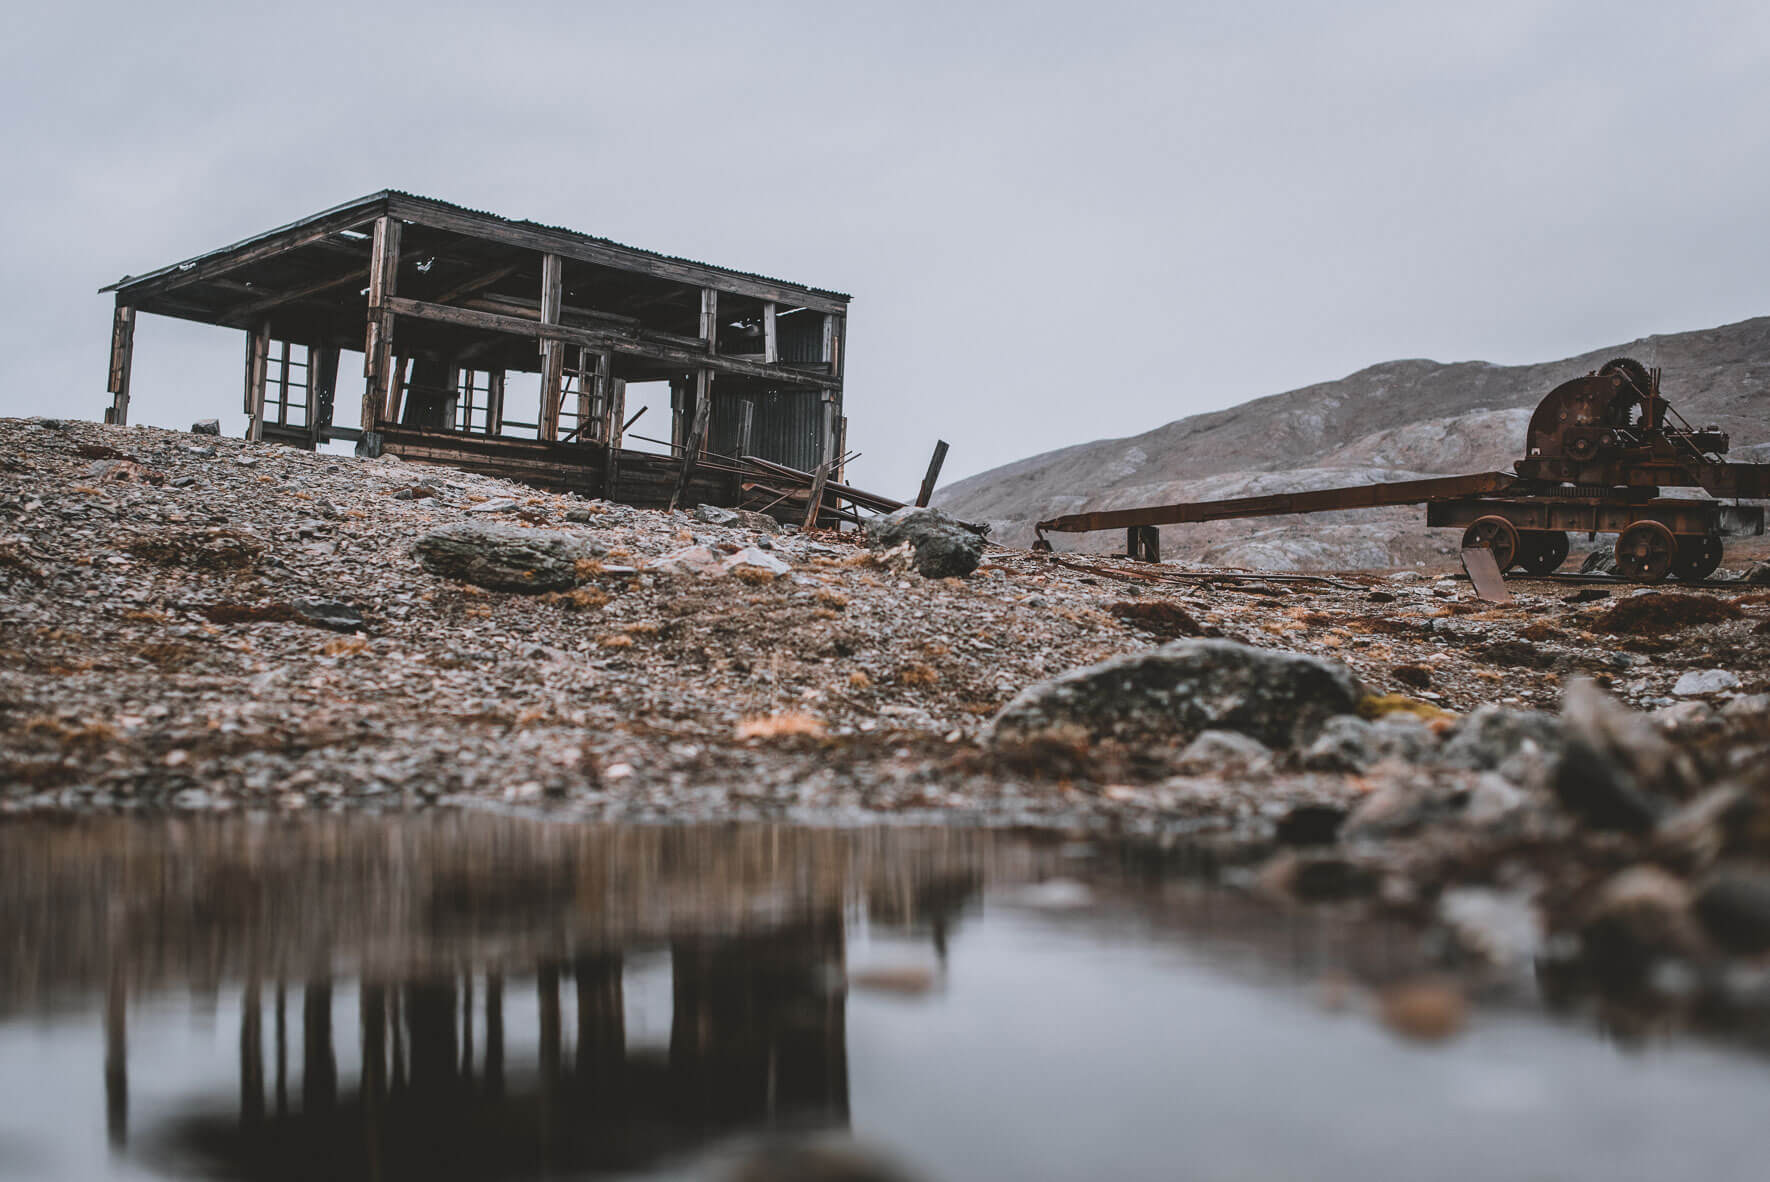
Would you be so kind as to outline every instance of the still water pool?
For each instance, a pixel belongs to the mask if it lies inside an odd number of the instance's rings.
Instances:
[[[1487,992],[1459,1020],[1409,1032],[1381,1019],[1383,990],[1424,972],[1417,935],[1330,913],[1288,912],[1207,884],[1193,858],[1094,841],[950,830],[816,830],[785,827],[601,828],[460,815],[409,820],[229,821],[0,826],[0,1178],[472,1179],[760,1177],[755,1155],[769,1145],[865,1146],[865,1160],[922,1179],[1764,1179],[1761,1120],[1770,1107],[1770,1067],[1741,1045],[1617,1027],[1580,1010],[1549,1014],[1528,975]]]

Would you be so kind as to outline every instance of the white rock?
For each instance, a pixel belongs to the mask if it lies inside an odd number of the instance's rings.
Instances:
[[[648,564],[647,570],[662,574],[698,576],[718,576],[724,573],[719,556],[706,546],[693,545],[670,552]]]
[[[1693,670],[1682,675],[1673,687],[1673,695],[1685,697],[1697,697],[1721,692],[1737,688],[1740,684],[1739,678],[1732,672],[1717,667],[1705,670]]]
[[[790,573],[791,568],[788,564],[769,552],[756,547],[747,547],[727,557],[721,565],[725,572],[736,572],[742,570],[765,572],[773,578]]]

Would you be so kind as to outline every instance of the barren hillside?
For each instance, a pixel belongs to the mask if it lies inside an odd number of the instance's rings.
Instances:
[[[1770,440],[1770,316],[1708,330],[1647,337],[1558,361],[1522,366],[1406,360],[1378,364],[1346,377],[1173,422],[1136,437],[1095,441],[1024,459],[941,488],[934,503],[968,519],[991,522],[996,540],[1020,546],[1033,540],[1033,522],[1056,514],[1507,468],[1519,453],[1529,412],[1552,387],[1621,355],[1666,369],[1664,390],[1673,405],[1693,422],[1719,424],[1740,447]],[[1419,510],[1399,509],[1164,528],[1163,553],[1172,557],[1278,569],[1385,567],[1417,563],[1450,553],[1456,538],[1424,529]],[[1059,547],[1101,551],[1122,548],[1123,537],[1096,534],[1055,538]]]

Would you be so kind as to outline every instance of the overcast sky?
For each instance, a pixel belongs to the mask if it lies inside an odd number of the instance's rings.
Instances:
[[[948,480],[1046,449],[1152,426],[1402,356],[1522,362],[1770,313],[1770,3],[1186,3],[666,3],[40,4],[10,6],[0,47],[0,134],[10,174],[0,189],[6,244],[0,267],[0,414],[102,415],[110,303],[95,289],[388,186],[852,294],[847,394],[854,483],[899,496],[913,489],[937,435],[952,441]],[[131,421],[177,426],[218,413],[238,431],[241,333],[146,316],[138,328]]]

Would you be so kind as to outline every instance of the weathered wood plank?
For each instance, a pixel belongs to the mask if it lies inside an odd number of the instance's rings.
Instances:
[[[701,340],[706,351],[710,354],[717,353],[718,305],[718,292],[711,288],[702,288],[701,293],[701,305],[699,327]]]
[[[704,445],[711,415],[713,371],[703,368],[696,371],[696,399],[691,426],[683,442],[683,454],[675,488],[670,500],[669,509],[675,510],[690,482],[700,453]]]
[[[265,322],[249,335],[245,384],[246,409],[249,419],[247,438],[253,441],[263,440],[264,414],[270,345],[269,324]]]
[[[395,312],[392,305],[396,295],[401,223],[395,218],[384,216],[374,222],[369,280],[368,313],[365,340],[365,376],[367,380],[362,404],[361,427],[364,432],[375,431],[393,383],[392,342]]]
[[[919,507],[926,507],[929,503],[949,448],[947,441],[938,439],[919,491],[915,504]]]
[[[398,315],[529,338],[566,341],[626,356],[658,361],[687,368],[709,367],[716,372],[759,378],[773,383],[829,389],[834,378],[829,374],[797,369],[785,364],[767,365],[726,356],[709,357],[704,352],[658,341],[653,334],[633,334],[584,329],[568,325],[548,325],[530,319],[437,304],[394,296],[387,300],[388,311]]]
[[[815,528],[822,505],[831,465],[829,461],[820,463],[815,470],[808,498],[806,514],[803,520],[802,528],[808,530]]]
[[[762,361],[767,364],[774,364],[778,362],[777,304],[769,301],[764,308],[763,328],[764,332],[764,349]]]
[[[129,389],[132,366],[132,354],[135,323],[135,308],[120,304],[115,308],[107,389],[113,396],[111,411],[107,421],[116,425],[126,425],[129,401]]]
[[[558,439],[563,386],[565,342],[543,336],[539,339],[542,369],[539,435],[546,440]],[[558,326],[563,297],[563,260],[558,254],[547,254],[543,260],[540,299],[540,324],[546,326]]]

